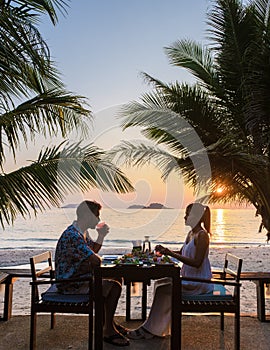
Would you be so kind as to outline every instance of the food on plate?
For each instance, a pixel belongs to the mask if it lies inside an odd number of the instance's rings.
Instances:
[[[170,258],[169,256],[165,255],[159,256],[161,255],[157,255],[154,253],[146,253],[135,251],[137,252],[128,253],[119,258],[114,261],[115,264],[129,264],[133,265],[150,264],[172,264],[173,262]]]

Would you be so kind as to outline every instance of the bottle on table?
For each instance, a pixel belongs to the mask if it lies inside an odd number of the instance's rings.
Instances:
[[[146,253],[150,253],[151,251],[151,243],[149,239],[150,236],[146,236],[143,238],[145,238],[143,242],[143,252]]]

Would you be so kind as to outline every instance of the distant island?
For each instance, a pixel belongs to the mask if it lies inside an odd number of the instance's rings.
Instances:
[[[130,209],[172,209],[170,208],[169,208],[160,203],[151,203],[147,206],[138,204],[131,205],[127,208]],[[67,204],[60,207],[62,208],[77,208],[79,204],[77,203],[71,203],[69,204]]]
[[[148,206],[140,205],[135,205],[137,204],[129,206],[128,209],[171,209],[169,208],[164,206],[163,204],[159,203],[152,203]]]
[[[68,204],[66,205],[60,207],[62,208],[77,208],[78,206],[78,204],[70,203],[72,204]]]

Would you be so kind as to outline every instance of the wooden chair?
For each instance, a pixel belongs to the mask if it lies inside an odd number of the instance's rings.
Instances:
[[[234,327],[235,331],[234,342],[234,346],[235,350],[240,350],[240,288],[241,284],[239,283],[242,265],[242,259],[227,253],[225,259],[223,270],[218,272],[213,271],[213,276],[219,277],[211,279],[211,280],[181,277],[180,281],[191,281],[209,283],[214,284],[214,290],[212,293],[190,296],[181,296],[180,317],[182,317],[182,313],[220,313],[221,317],[221,330],[224,331],[224,313],[230,313],[234,314]],[[229,291],[227,288],[233,289]]]
[[[51,252],[45,252],[41,254],[31,257],[30,261],[32,277],[31,286],[31,315],[30,338],[30,350],[36,349],[36,333],[37,313],[51,313],[51,329],[53,329],[55,324],[55,313],[67,313],[88,314],[89,322],[89,328],[88,349],[92,350],[93,334],[93,288],[92,277],[68,280],[60,280],[56,281],[54,278],[54,272],[52,264],[52,257]],[[89,289],[90,293],[86,294],[62,294],[58,292],[55,283],[60,282],[67,283],[71,281],[89,281]],[[49,288],[45,286],[49,284]]]

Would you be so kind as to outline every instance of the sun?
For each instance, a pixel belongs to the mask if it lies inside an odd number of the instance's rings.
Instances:
[[[224,194],[225,196],[226,187],[222,185],[218,185],[214,188],[216,189],[213,189],[212,195],[216,197],[217,198],[223,198]]]
[[[217,193],[221,194],[224,190],[224,188],[222,187],[218,187],[216,190]]]

